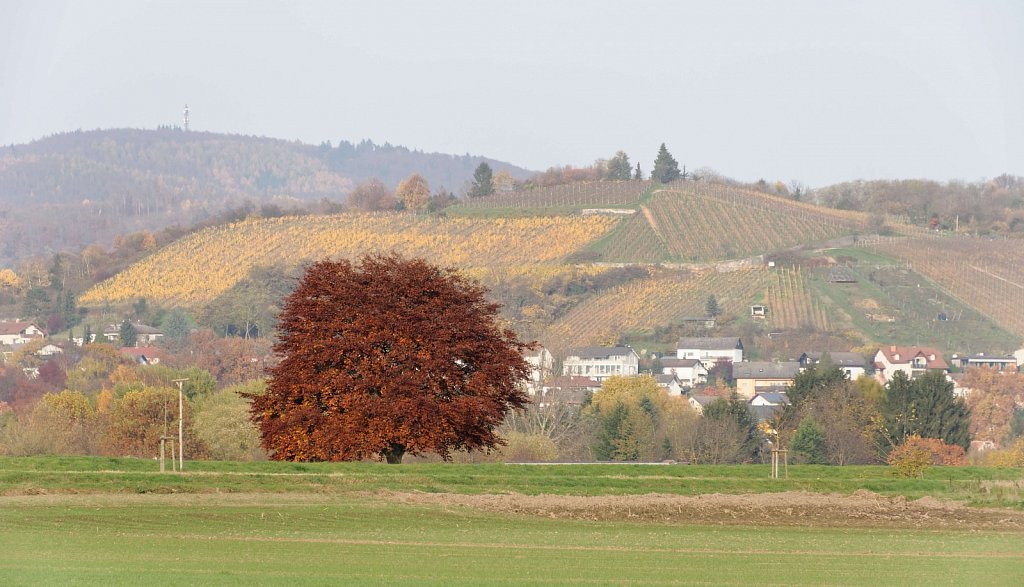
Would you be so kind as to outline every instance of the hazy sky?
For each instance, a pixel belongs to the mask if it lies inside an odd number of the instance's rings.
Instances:
[[[945,2],[692,2],[438,2],[186,2],[63,2],[0,0],[0,144],[20,143],[67,130],[180,124],[183,104],[191,105],[193,129],[269,136],[311,142],[370,139],[429,151],[480,154],[539,170],[558,164],[587,164],[623,149],[648,172],[661,141],[688,168],[708,166],[737,179],[801,180],[813,186],[860,178],[981,179],[1006,172],[1024,175],[1024,7],[1021,0]]]

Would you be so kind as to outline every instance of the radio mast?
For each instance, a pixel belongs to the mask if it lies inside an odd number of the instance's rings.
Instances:
[[[184,131],[189,132],[190,114],[190,109],[187,103],[184,108],[183,115],[183,123]]]

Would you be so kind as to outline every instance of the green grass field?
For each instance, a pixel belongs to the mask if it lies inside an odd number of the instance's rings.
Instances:
[[[453,493],[474,499],[511,494],[555,495],[584,501],[628,494],[627,503],[651,493],[686,495],[710,493],[756,494],[797,490],[848,493],[861,489],[913,499],[920,496],[1005,507],[1008,516],[1023,508],[1024,471],[968,468],[932,468],[923,480],[894,479],[884,467],[792,467],[790,480],[772,482],[763,466],[714,467],[603,465],[536,466],[421,464],[393,466],[371,463],[327,464],[186,462],[186,475],[158,474],[156,463],[145,459],[51,458],[0,459],[0,580],[5,585],[335,584],[382,585],[748,585],[1018,585],[1024,582],[1024,531],[945,527],[863,527],[835,524],[709,524],[682,520],[553,518],[523,511],[479,508],[445,498]]]

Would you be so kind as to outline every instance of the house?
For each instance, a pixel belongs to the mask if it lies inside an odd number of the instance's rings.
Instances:
[[[14,320],[12,321],[0,321],[0,344],[14,346],[27,343],[37,339],[45,338],[45,332],[32,322],[24,321]]]
[[[940,353],[932,347],[900,346],[892,345],[879,348],[875,355],[874,364],[877,379],[884,384],[889,382],[897,371],[902,371],[911,379],[930,370],[940,370],[945,373],[949,373],[949,367]]]
[[[700,360],[696,359],[681,359],[674,357],[665,357],[660,360],[662,367],[662,374],[670,374],[675,375],[682,385],[687,387],[691,387],[707,382],[708,370]]]
[[[752,362],[733,363],[733,378],[736,384],[737,393],[742,397],[750,399],[760,392],[775,391],[783,391],[793,384],[796,375],[803,369],[798,361],[774,362],[752,361]]]
[[[830,361],[844,372],[845,372],[850,380],[855,380],[866,373],[866,362],[863,356],[857,353],[849,352],[834,352],[830,351],[816,352],[810,351],[802,354],[798,359],[801,365],[806,368],[810,366],[819,364],[823,355],[827,353]]]
[[[36,351],[36,355],[40,356],[49,357],[57,354],[61,354],[65,351],[61,347],[54,344],[46,344]]]
[[[964,370],[971,367],[980,367],[993,369],[1002,372],[1016,372],[1018,369],[1018,362],[1016,357],[1012,355],[1001,356],[989,355],[982,353],[975,355],[958,357],[956,354],[953,357],[954,362],[959,364],[960,368]]]
[[[601,382],[611,376],[636,376],[639,371],[639,357],[630,347],[583,347],[570,350],[568,355],[563,362],[563,375],[569,375],[591,377]]]
[[[131,324],[134,328],[137,334],[136,346],[146,346],[155,342],[164,336],[162,332],[158,329],[144,324],[132,322]],[[103,330],[103,335],[106,340],[110,342],[115,342],[119,340],[120,336],[120,325],[109,325]]]
[[[674,396],[681,396],[683,387],[677,376],[673,374],[655,374],[653,377],[660,387],[666,390],[669,395]]]
[[[680,359],[696,359],[702,362],[706,369],[712,369],[719,360],[735,363],[743,361],[743,348],[742,341],[737,337],[681,337],[677,343],[676,356]]]
[[[697,395],[689,395],[687,398],[689,404],[699,415],[703,416],[705,407],[717,400],[724,399],[720,396],[704,395],[695,394]]]
[[[542,400],[538,403],[542,406],[551,403],[562,403],[572,405],[580,405],[588,398],[601,389],[600,382],[590,377],[574,376],[561,376],[548,379],[541,388]]]
[[[531,371],[530,377],[526,384],[527,392],[531,395],[535,395],[540,389],[541,385],[547,378],[551,376],[553,367],[553,356],[546,348],[539,346],[534,349],[526,351],[523,356],[526,362],[530,365]]]

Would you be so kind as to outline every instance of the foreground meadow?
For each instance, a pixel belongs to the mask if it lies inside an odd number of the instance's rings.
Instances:
[[[975,584],[1020,585],[1024,580],[1024,475],[1018,470],[932,468],[923,480],[896,480],[882,467],[792,467],[790,480],[771,481],[761,466],[709,467],[605,465],[530,466],[421,464],[392,466],[374,464],[186,463],[186,474],[158,474],[152,461],[126,459],[36,458],[0,460],[0,575],[5,585],[74,584],[192,584],[585,585],[774,584],[782,585]]]

